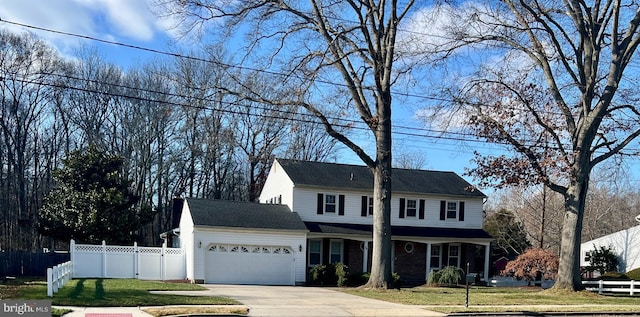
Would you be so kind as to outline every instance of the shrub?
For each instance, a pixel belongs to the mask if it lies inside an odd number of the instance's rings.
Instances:
[[[310,269],[309,274],[311,284],[316,285],[322,285],[326,275],[326,265],[319,264],[314,266]]]
[[[461,279],[464,273],[462,269],[455,266],[444,266],[438,273],[438,284],[444,284],[453,285],[458,283]]]
[[[501,274],[504,275],[511,275],[520,279],[524,279],[529,282],[533,281],[537,278],[551,279],[555,279],[558,271],[558,257],[554,254],[546,250],[539,248],[529,248],[522,254],[518,256],[515,260],[508,262],[504,270]]]
[[[606,272],[600,276],[599,279],[606,280],[625,280],[629,279],[629,277],[623,273],[617,272]]]
[[[348,286],[355,287],[365,285],[368,280],[370,275],[369,273],[357,272],[358,273],[349,274],[349,275],[346,281],[346,285]]]
[[[626,275],[629,279],[636,281],[640,281],[640,268],[637,268],[627,272]]]
[[[403,285],[403,281],[398,273],[394,272],[392,274],[392,286],[398,288],[402,286]]]
[[[335,273],[337,280],[336,282],[339,287],[345,286],[348,279],[347,277],[348,273],[348,267],[342,263],[340,262],[339,262],[335,264]]]
[[[613,247],[606,247],[602,246],[598,249],[594,244],[594,250],[588,252],[587,255],[586,260],[589,261],[589,266],[586,267],[586,270],[590,272],[598,271],[602,276],[606,272],[613,272],[617,271],[618,267],[618,258],[614,251]]]
[[[431,270],[428,276],[427,283],[429,285],[434,285],[439,284],[439,282],[440,276],[439,271]]]

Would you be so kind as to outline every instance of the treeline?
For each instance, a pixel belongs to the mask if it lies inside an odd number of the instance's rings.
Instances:
[[[16,34],[0,31],[0,83],[1,87],[0,132],[0,250],[35,250],[51,246],[53,242],[37,233],[38,212],[44,197],[56,185],[51,173],[70,152],[93,145],[124,158],[124,175],[130,180],[141,205],[150,206],[155,210],[154,222],[140,231],[138,243],[159,244],[159,234],[170,227],[171,219],[171,202],[174,195],[235,200],[257,200],[274,156],[310,160],[331,160],[335,154],[336,143],[309,115],[292,105],[273,106],[261,103],[241,95],[225,93],[224,87],[242,82],[248,88],[267,91],[275,97],[295,93],[296,89],[287,86],[286,81],[262,72],[235,69],[213,61],[222,60],[220,56],[204,55],[197,58],[161,57],[155,61],[125,70],[109,62],[90,49],[83,50],[72,58],[62,58],[54,49],[32,34]]]

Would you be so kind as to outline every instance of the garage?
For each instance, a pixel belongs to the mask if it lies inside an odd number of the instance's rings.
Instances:
[[[250,245],[218,244],[211,244],[206,248],[205,263],[205,282],[219,284],[250,284],[273,285],[295,285],[295,259],[293,250],[288,246]]]

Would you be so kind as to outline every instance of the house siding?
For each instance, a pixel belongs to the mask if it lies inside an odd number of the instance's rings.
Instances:
[[[269,175],[261,192],[259,199],[260,203],[269,203],[270,199],[274,198],[281,197],[280,203],[288,206],[293,211],[293,191],[294,185],[293,183],[285,171],[279,164],[277,161],[274,161],[270,170]]]
[[[640,226],[636,226],[613,233],[587,242],[581,244],[580,255],[580,264],[582,267],[589,266],[589,262],[586,259],[587,252],[591,251],[595,248],[599,249],[600,247],[611,248],[614,253],[618,256],[619,262],[619,272],[627,272],[640,267]]]
[[[482,229],[482,219],[483,202],[481,198],[472,199],[464,197],[444,197],[397,193],[392,197],[391,206],[391,224],[399,226],[428,227]],[[301,188],[295,187],[293,191],[293,206],[297,207],[291,210],[298,213],[303,221],[337,223],[372,224],[372,216],[362,217],[362,196],[371,196],[371,193],[318,188]],[[337,213],[317,213],[318,193],[326,194],[345,195],[344,206],[345,211],[343,216]],[[425,200],[424,219],[419,219],[419,213],[414,217],[408,217],[400,218],[400,198],[420,200]],[[443,201],[464,202],[464,222],[457,219],[440,220],[440,203]]]
[[[184,254],[185,254],[186,274],[186,278],[193,281],[194,279],[194,234],[194,226],[190,211],[188,205],[188,203],[184,203],[181,214],[179,226],[180,228],[180,244]]]
[[[240,230],[221,228],[207,228],[197,228],[196,241],[202,241],[202,248],[196,246],[194,254],[195,276],[195,280],[205,280],[206,252],[209,245],[214,244],[257,245],[284,246],[289,246],[294,251],[295,269],[295,280],[296,284],[303,284],[306,280],[306,233],[302,232],[293,232],[290,234],[284,234],[276,232],[259,232],[248,230]],[[302,252],[298,249],[302,246]]]

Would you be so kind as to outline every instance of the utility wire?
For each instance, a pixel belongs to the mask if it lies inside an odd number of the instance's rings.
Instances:
[[[291,74],[285,74],[273,71],[223,63],[218,61],[159,50],[140,46],[102,39],[90,36],[67,32],[59,31],[41,27],[10,21],[0,18],[0,22],[11,24],[22,27],[69,36],[81,38],[93,41],[145,51],[163,55],[209,63],[227,68],[234,68],[242,70],[247,70],[279,76],[291,76]],[[482,143],[487,142],[482,140],[470,140],[466,138],[461,138],[441,136],[429,136],[416,133],[400,132],[398,134],[409,136],[417,136],[440,139],[460,141],[466,141]],[[411,94],[407,93],[395,93],[407,97],[420,98],[433,101],[446,102],[454,102],[454,100],[438,97]],[[400,129],[423,130],[429,132],[445,133],[470,137],[477,137],[467,133],[438,131],[429,129],[400,126],[395,126]],[[315,80],[321,83],[346,87],[345,84],[321,80]],[[363,122],[355,120],[350,120],[342,118],[332,118],[347,121],[352,121],[351,123],[363,124]],[[340,127],[350,127],[350,124],[342,124],[336,123],[335,126]],[[495,144],[506,145],[511,145],[507,143],[494,142]],[[317,121],[306,120],[307,123],[317,123]],[[359,127],[358,129],[366,130],[368,129]],[[295,77],[302,79],[299,75]],[[472,103],[465,102],[468,104],[473,105]],[[135,90],[140,88],[131,88]],[[119,96],[123,98],[128,96]]]

